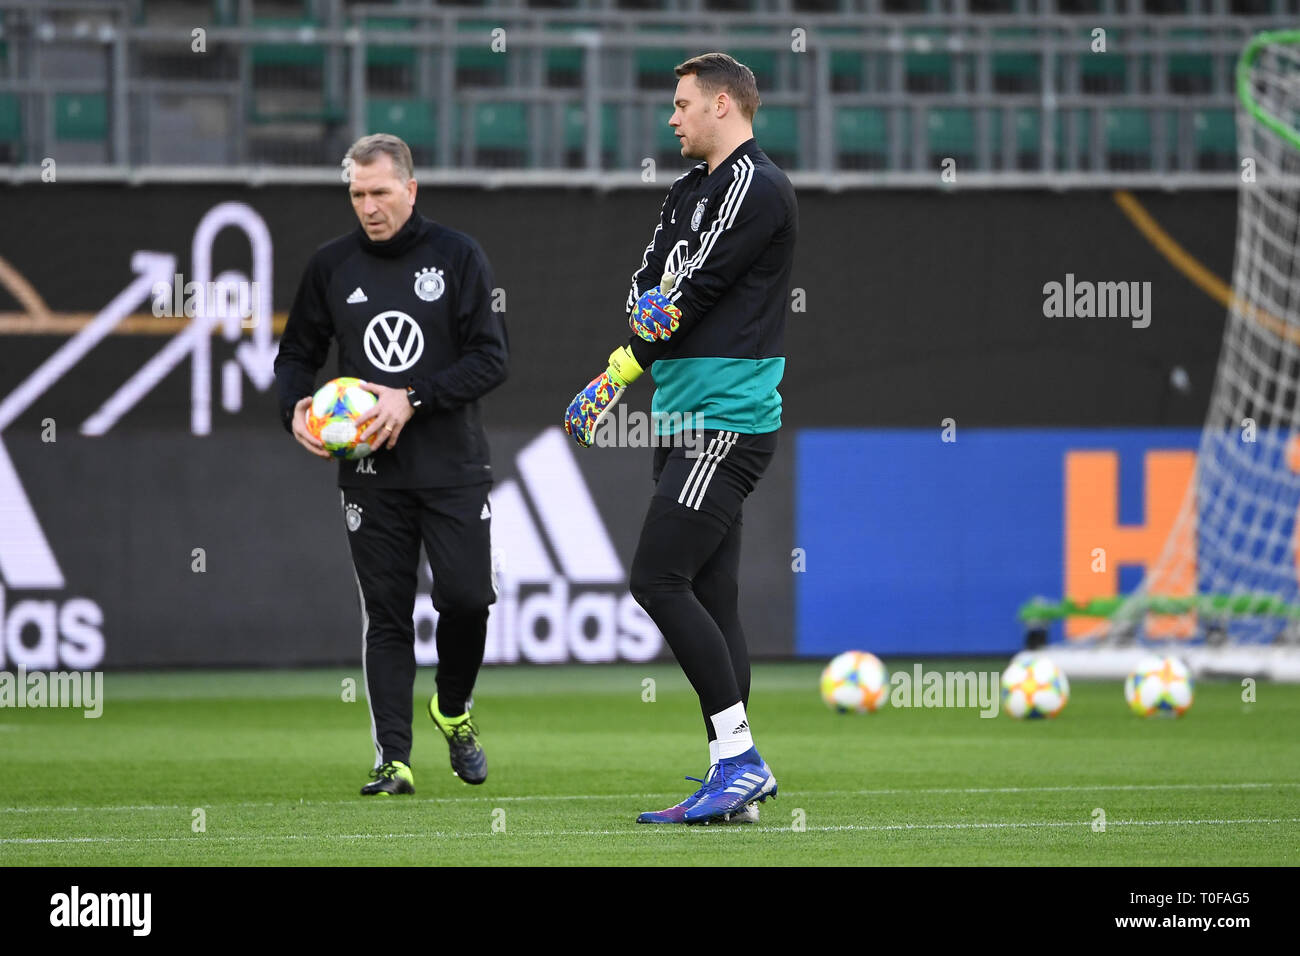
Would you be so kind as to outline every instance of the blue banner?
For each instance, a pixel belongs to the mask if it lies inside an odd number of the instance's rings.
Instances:
[[[1024,632],[1015,611],[1033,595],[1058,599],[1066,592],[1066,467],[1070,454],[1106,465],[1107,457],[1079,453],[1112,452],[1118,465],[1114,488],[1076,489],[1074,501],[1101,508],[1114,497],[1113,527],[1146,525],[1152,453],[1176,451],[1174,465],[1189,462],[1200,437],[1200,429],[955,429],[946,437],[937,428],[924,430],[802,430],[797,439],[795,546],[802,550],[802,571],[796,552],[796,652],[801,656],[829,656],[851,647],[884,655],[1009,654],[1023,647]],[[1125,593],[1142,580],[1142,562],[1124,560],[1117,546],[1113,582]],[[1157,491],[1175,484],[1167,477]]]

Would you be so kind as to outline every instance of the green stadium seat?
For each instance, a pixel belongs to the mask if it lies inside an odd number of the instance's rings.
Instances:
[[[1232,109],[1208,109],[1195,111],[1192,118],[1196,168],[1206,170],[1236,168],[1238,164],[1236,137],[1236,117]]]
[[[1152,132],[1151,115],[1148,110],[1139,108],[1113,108],[1106,111],[1104,119],[1105,133],[1104,143],[1108,166],[1113,169],[1150,168],[1152,155]]]
[[[863,108],[845,107],[837,110],[835,116],[835,132],[837,149],[846,152],[873,153],[886,153],[888,149],[888,123],[886,110],[879,108]]]
[[[1236,139],[1236,118],[1232,109],[1208,109],[1198,111],[1193,115],[1194,144],[1198,152],[1218,152],[1231,154],[1235,157],[1237,152]]]
[[[1041,135],[1043,119],[1043,113],[1037,108],[1022,108],[1014,111],[1014,144],[1015,154],[1012,165],[1016,168],[1035,170],[1043,168]],[[1073,117],[1055,113],[1053,128],[1053,170],[1068,167],[1066,128],[1068,122],[1078,118],[1080,126],[1079,149],[1086,156],[1086,147],[1090,140],[1085,116]],[[997,111],[992,126],[992,141],[995,152],[1002,152],[1002,113]]]
[[[1042,58],[1040,53],[1026,49],[1022,50],[1001,50],[991,54],[991,70],[994,89],[999,92],[1027,92],[1041,89]],[[1033,38],[1038,32],[1028,28],[1000,28],[992,31],[992,38],[1012,39]]]
[[[547,83],[556,86],[577,86],[581,84],[585,53],[584,48],[576,43],[568,45],[562,36],[555,39],[556,46],[549,46],[545,51],[545,71]],[[563,34],[568,34],[579,31],[588,31],[599,32],[600,24],[566,23],[548,25],[547,29]]]
[[[1129,76],[1129,59],[1123,51],[1121,31],[1108,28],[1106,38],[1106,52],[1092,52],[1093,41],[1090,29],[1077,33],[1080,86],[1084,93],[1098,93],[1129,92],[1136,79]]]
[[[522,166],[527,163],[530,140],[530,128],[527,104],[519,102],[488,102],[474,104],[470,109],[461,111],[461,124],[472,124],[475,155],[468,157],[469,164],[493,167]],[[467,142],[470,129],[463,129],[462,135]]]
[[[307,69],[324,67],[324,46],[309,42],[292,42],[288,43],[254,43],[250,49],[251,62],[254,67],[290,68]],[[254,18],[253,23],[254,29],[282,29],[301,30],[318,28],[320,23],[311,18]]]
[[[567,153],[584,156],[586,147],[587,124],[585,108],[578,104],[569,104],[565,107],[564,118],[564,148]],[[605,103],[601,108],[601,128],[600,145],[603,163],[610,166],[617,156],[619,145],[619,118],[617,106]]]
[[[633,83],[641,89],[666,90],[671,91],[675,84],[674,68],[692,55],[685,47],[646,47],[637,50],[634,57],[633,76]],[[680,38],[682,31],[679,26],[646,25],[640,32],[649,35],[669,35]]]
[[[491,20],[459,21],[457,31],[461,39],[471,39],[469,45],[457,47],[455,58],[455,63],[458,82],[479,86],[504,86],[506,81],[507,53],[492,50],[493,36],[492,31],[500,27],[500,23]]]
[[[474,104],[473,113],[476,145],[480,148],[522,148],[528,141],[527,105],[516,102]]]
[[[419,54],[416,48],[386,44],[366,44],[366,67],[409,69],[414,72]],[[365,17],[364,28],[367,34],[376,33],[388,34],[395,33],[408,34],[416,29],[418,21],[407,18],[374,17]]]
[[[927,117],[927,140],[930,157],[973,157],[975,153],[975,120],[973,110],[962,108],[936,108],[929,110]]]
[[[907,31],[909,43],[904,56],[904,71],[907,90],[911,92],[946,92],[952,90],[954,82],[953,59],[946,45],[947,31],[931,29],[914,29]],[[916,49],[914,44],[918,41],[929,46],[925,49]]]
[[[238,14],[239,0],[213,0],[212,7],[212,26],[232,26],[238,23]]]
[[[21,109],[18,95],[11,93],[0,93],[0,142],[16,143],[21,140],[22,134]]]
[[[107,94],[77,94],[59,93],[54,95],[55,121],[55,136],[58,140],[101,142],[107,138],[108,128]]]
[[[1170,91],[1178,93],[1206,93],[1213,87],[1213,56],[1209,53],[1189,51],[1170,51],[1167,57],[1168,86]],[[1168,35],[1170,40],[1193,41],[1192,45],[1196,46],[1196,41],[1206,42],[1210,37],[1209,31],[1190,29],[1174,29]]]
[[[742,26],[735,29],[736,47],[728,51],[737,59],[750,68],[755,75],[760,93],[773,90],[776,85],[776,69],[778,50],[773,48],[745,48],[741,37],[747,35],[757,35],[768,37],[776,35],[770,27],[746,27]],[[789,31],[780,35],[787,45],[789,41]]]
[[[755,137],[759,145],[778,165],[796,169],[799,165],[800,146],[799,125],[799,112],[795,107],[773,106],[762,106],[755,114],[753,126]]]
[[[837,165],[843,168],[868,169],[882,169],[888,167],[889,147],[889,131],[887,110],[880,108],[841,107],[834,112],[835,150]]]
[[[831,50],[830,60],[831,86],[833,92],[853,92],[865,90],[869,87],[868,54],[861,50],[845,48]],[[857,28],[831,27],[823,28],[820,32],[829,35],[841,37],[856,37],[862,34]]]
[[[437,103],[424,99],[371,99],[367,103],[367,133],[387,132],[398,136],[412,147],[436,147],[438,140],[438,124]]]

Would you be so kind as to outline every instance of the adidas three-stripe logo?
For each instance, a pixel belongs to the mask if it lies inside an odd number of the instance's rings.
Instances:
[[[747,794],[761,788],[766,782],[766,777],[747,771],[735,780],[732,785],[726,788],[725,793]]]
[[[700,505],[719,463],[735,445],[739,434],[729,431],[721,431],[710,442],[704,454],[697,458],[676,502],[698,511]]]

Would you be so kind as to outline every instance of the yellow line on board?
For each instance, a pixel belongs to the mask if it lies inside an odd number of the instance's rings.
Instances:
[[[33,318],[31,314],[20,312],[0,312],[0,335],[71,335],[77,333],[94,319],[94,313],[82,312],[47,313],[43,318]],[[124,318],[110,333],[116,335],[173,335],[185,329],[192,321],[186,318],[158,317],[145,313],[138,313]],[[273,334],[283,334],[287,313],[274,313],[272,325]],[[221,328],[219,324],[212,329],[213,336],[221,334]]]
[[[1202,264],[1169,235],[1128,190],[1118,190],[1113,195],[1114,201],[1138,230],[1170,264],[1210,297],[1225,307],[1239,312],[1278,336],[1294,343],[1300,343],[1300,330],[1285,321],[1255,306],[1235,294],[1230,286]]]

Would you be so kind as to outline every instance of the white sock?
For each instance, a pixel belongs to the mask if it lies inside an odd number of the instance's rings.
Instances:
[[[721,712],[710,717],[717,737],[718,758],[722,760],[733,758],[751,749],[754,745],[743,703],[739,702]]]
[[[718,742],[716,739],[709,742],[709,752],[710,758],[709,765],[710,769],[719,762],[719,749]]]

